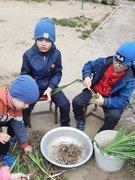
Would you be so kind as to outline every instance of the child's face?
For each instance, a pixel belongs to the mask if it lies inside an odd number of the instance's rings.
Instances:
[[[113,62],[114,72],[115,73],[120,73],[124,71],[129,67],[124,64],[118,61],[114,58]]]
[[[17,99],[12,97],[12,102],[14,107],[18,110],[20,110],[25,109],[29,107],[29,103],[24,102],[20,101]]]
[[[39,51],[44,52],[48,52],[52,46],[52,42],[47,39],[43,38],[41,38],[37,40],[36,43],[39,50]]]

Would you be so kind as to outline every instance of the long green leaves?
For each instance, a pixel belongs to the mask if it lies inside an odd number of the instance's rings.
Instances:
[[[13,154],[11,155],[15,157],[15,160],[13,164],[10,168],[10,172],[13,173],[21,172],[25,174],[27,174],[27,176],[32,175],[34,176],[34,180],[50,180],[48,179],[54,180],[58,178],[59,179],[65,179],[64,176],[61,175],[67,171],[68,170],[59,170],[53,169],[52,165],[49,163],[47,161],[43,156],[39,149],[35,149],[33,152],[33,153],[24,154],[23,150],[20,150],[16,152]],[[73,170],[75,169],[70,169]]]
[[[28,154],[29,158],[38,166],[43,173],[49,177],[50,176],[47,171],[47,170],[43,168],[41,164],[39,158],[37,150],[35,156],[33,154],[29,153]]]
[[[102,153],[103,153],[115,156],[116,157],[124,159],[132,159],[134,158],[135,160],[135,130],[134,130],[128,134],[127,135],[125,134],[127,129],[127,125],[125,123],[119,130],[116,136],[109,144],[104,147],[99,147],[99,148],[101,152]]]
[[[83,81],[79,79],[77,79],[72,82],[66,85],[64,85],[54,89],[54,92],[53,90],[52,95],[62,90],[71,85],[75,83],[82,83]]]

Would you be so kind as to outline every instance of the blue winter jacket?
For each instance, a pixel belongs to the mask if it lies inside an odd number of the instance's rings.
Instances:
[[[124,75],[114,84],[110,93],[109,97],[104,97],[104,105],[102,106],[109,108],[115,108],[124,109],[129,103],[131,95],[134,89],[134,75],[131,67],[129,67],[126,71]],[[110,65],[111,64],[113,63],[113,56],[109,56],[111,57],[104,58],[100,58],[94,61],[88,61],[84,66],[82,70],[82,75],[83,79],[87,76],[92,77],[93,75],[93,78],[91,88],[100,80],[104,73]]]
[[[41,89],[45,90],[49,87],[53,90],[57,87],[61,79],[62,73],[62,67],[61,54],[59,50],[55,48],[57,47],[53,44],[51,49],[47,52],[44,53],[39,51],[36,44],[34,44],[31,48],[24,53],[23,58],[22,66],[21,71],[21,75],[25,74],[29,75],[34,78],[40,90]]]

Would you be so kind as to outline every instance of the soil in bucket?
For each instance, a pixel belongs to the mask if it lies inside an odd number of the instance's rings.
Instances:
[[[125,161],[124,159],[120,159],[110,155],[105,154],[101,154],[99,148],[97,147],[95,141],[94,144],[94,153],[95,161],[98,166],[99,167],[103,170],[109,172],[115,172],[120,170],[123,166]],[[99,147],[104,146],[111,142],[113,140],[117,133],[117,131],[113,130],[106,130],[104,131],[103,131],[97,134],[94,138],[94,139],[99,145]]]

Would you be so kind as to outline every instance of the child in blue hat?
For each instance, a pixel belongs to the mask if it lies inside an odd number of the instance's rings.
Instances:
[[[47,96],[48,103],[52,100],[60,110],[60,120],[61,126],[70,126],[70,119],[69,115],[70,111],[70,105],[69,101],[66,97],[62,91],[59,92],[53,95],[51,95],[52,91],[56,88],[57,88],[61,80],[62,76],[62,65],[61,54],[59,50],[56,47],[54,43],[56,38],[54,22],[50,19],[42,19],[37,23],[35,28],[34,35],[35,42],[33,46],[28,50],[24,53],[21,71],[21,75],[27,74],[34,78],[38,86],[40,94],[40,98],[43,94]],[[26,126],[29,124],[29,120],[31,112],[35,105],[36,104],[31,104],[27,109],[23,110],[24,121]]]
[[[0,127],[8,126],[7,127],[7,133],[3,132],[0,132],[0,161],[4,162],[9,167],[13,164],[14,160],[14,159],[9,153],[10,142],[11,138],[15,135],[20,145],[20,147],[24,149],[25,153],[30,152],[32,152],[32,148],[28,144],[28,139],[23,121],[22,114],[22,109],[28,108],[29,104],[37,101],[39,97],[39,91],[36,82],[28,75],[21,75],[13,81],[13,82],[9,88],[7,87],[0,87]]]
[[[105,130],[113,130],[117,124],[126,106],[129,104],[131,95],[134,89],[134,75],[135,69],[134,65],[135,59],[135,42],[126,42],[120,46],[116,52],[114,56],[110,56],[106,58],[100,58],[96,60],[92,61],[88,61],[84,66],[82,70],[83,83],[86,88],[78,95],[72,100],[74,116],[76,120],[77,124],[77,128],[83,131],[85,123],[84,107],[88,106],[90,101],[92,98],[92,91],[99,94],[99,98],[92,101],[92,103],[103,108],[104,116],[104,125],[100,128],[98,132]]]

